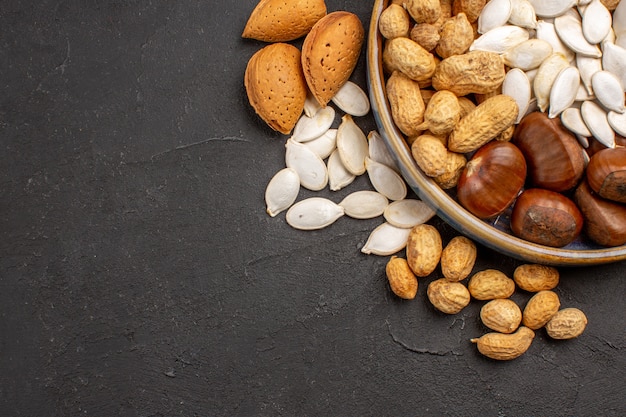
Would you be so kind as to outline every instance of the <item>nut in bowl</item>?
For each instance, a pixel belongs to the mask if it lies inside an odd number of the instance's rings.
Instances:
[[[387,78],[402,65],[392,59],[394,65],[388,66],[388,57],[383,55],[386,40],[378,29],[381,15],[391,2],[387,0],[375,0],[369,29],[367,57],[368,77],[372,110],[380,133],[391,151],[406,181],[419,197],[437,211],[437,215],[459,232],[480,243],[498,252],[524,261],[559,266],[576,266],[600,264],[626,260],[626,245],[612,246],[603,246],[592,241],[584,232],[563,247],[553,247],[527,240],[515,235],[510,226],[511,207],[496,216],[487,219],[478,217],[463,206],[457,198],[456,187],[442,187],[434,177],[426,175],[420,167],[412,154],[411,145],[418,136],[408,136],[399,129],[395,122],[387,96]],[[498,120],[497,130],[489,133],[499,140],[508,134],[509,141],[513,127],[509,121],[515,118],[511,117],[506,120]],[[471,94],[478,108],[483,101],[489,103],[490,94],[483,91],[471,91],[464,87],[462,94]],[[501,82],[503,74],[494,73],[481,81],[484,85],[493,81]],[[423,89],[434,90],[428,80],[422,79],[417,81]],[[432,85],[442,79],[442,75],[429,68],[428,72],[433,74]],[[454,79],[455,75],[449,67],[443,67],[447,79]],[[478,117],[476,129],[483,129],[480,123],[488,118]],[[471,150],[464,154],[469,160],[476,150]],[[430,65],[430,59],[424,55],[422,59]],[[446,60],[436,57],[437,65]],[[467,132],[469,140],[473,140],[471,132]],[[569,196],[573,195],[573,190],[568,190]],[[427,101],[423,109],[429,108]],[[441,13],[451,13],[442,9]],[[467,52],[473,52],[471,46]],[[436,48],[430,52],[436,54]],[[425,133],[434,135],[432,131]],[[589,141],[593,143],[593,136]]]

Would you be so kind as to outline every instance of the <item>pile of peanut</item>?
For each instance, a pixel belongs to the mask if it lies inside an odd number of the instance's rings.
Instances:
[[[411,230],[406,249],[406,258],[394,256],[386,264],[386,274],[392,292],[402,299],[415,299],[418,291],[418,277],[428,277],[440,266],[443,277],[429,282],[427,290],[427,298],[437,310],[447,314],[458,314],[474,300],[485,303],[481,308],[480,317],[484,326],[493,331],[470,341],[478,345],[479,353],[496,360],[510,360],[518,357],[528,350],[538,329],[544,328],[548,336],[554,339],[572,339],[582,335],[588,320],[582,311],[574,307],[562,308],[558,294],[554,290],[559,282],[559,271],[553,267],[535,264],[522,264],[516,268],[512,279],[497,269],[485,269],[472,274],[477,256],[477,247],[471,240],[463,236],[455,236],[443,247],[441,235],[433,225],[421,224]],[[522,310],[511,297],[517,289],[533,294]]]

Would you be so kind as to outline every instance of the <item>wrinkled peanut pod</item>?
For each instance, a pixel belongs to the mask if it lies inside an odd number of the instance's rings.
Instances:
[[[479,338],[471,339],[471,343],[476,343],[480,353],[492,359],[499,360],[511,360],[520,356],[528,350],[535,336],[534,331],[522,325],[515,333],[509,334],[504,334],[495,332],[486,334]]]
[[[555,292],[548,290],[543,290],[536,293],[527,303],[524,309],[522,323],[527,327],[536,330],[544,326],[558,311],[560,307],[560,301],[558,296]]]
[[[424,122],[416,128],[423,130],[429,130],[435,135],[447,135],[452,131],[460,119],[461,109],[456,95],[446,90],[442,90],[435,93],[429,101],[424,113]]]
[[[386,85],[388,102],[389,100],[391,114],[395,124],[405,135],[410,136],[415,135],[421,131],[417,128],[423,121],[425,108],[420,88],[417,82],[411,79],[400,71],[394,71],[388,79]]]
[[[554,289],[559,284],[559,271],[554,267],[537,264],[523,264],[516,268],[513,274],[513,279],[520,289],[530,292],[535,292]]]
[[[470,303],[471,297],[466,287],[461,283],[448,281],[442,278],[442,279],[435,280],[430,283],[427,290],[427,295],[430,301],[435,308],[440,311],[447,314],[457,314]]]
[[[513,301],[509,299],[494,299],[483,305],[480,311],[480,317],[483,324],[487,327],[495,331],[508,334],[517,330],[522,320],[522,312],[518,305]]]
[[[424,23],[415,25],[410,32],[410,38],[421,46],[426,50],[430,52],[436,47],[440,39],[439,28],[432,24]]]
[[[412,228],[407,241],[406,252],[407,260],[410,267],[416,276],[423,277],[430,275],[435,269],[439,263],[442,251],[442,241],[439,232],[434,226],[426,224],[421,224]]]
[[[415,298],[418,288],[418,281],[408,265],[407,260],[396,256],[392,256],[386,266],[386,273],[391,290],[399,297],[405,299],[411,299]]]
[[[415,81],[426,81],[432,77],[437,65],[434,56],[417,43],[410,39],[405,37],[399,37],[386,41],[383,51],[383,63],[386,71],[390,73],[396,70],[400,71]]]
[[[454,0],[453,3],[452,11],[454,15],[461,13],[465,13],[468,20],[472,23],[476,22],[479,16],[487,1],[488,0]]]
[[[498,298],[508,298],[515,292],[515,282],[499,270],[493,269],[487,269],[476,273],[469,279],[468,288],[472,297],[478,300],[490,300]]]
[[[452,131],[448,139],[448,147],[450,151],[462,153],[466,153],[476,150],[486,143],[493,139],[514,124],[518,113],[518,106],[514,99],[506,95],[501,94],[490,98],[481,103],[471,112],[460,120],[456,126]]]
[[[458,96],[463,96],[473,93],[484,94],[494,90],[500,86],[504,80],[505,76],[505,68],[501,58],[497,53],[476,50],[459,55],[454,55],[444,59],[437,65],[432,77],[432,85],[437,90],[447,90],[451,91]]]
[[[475,244],[469,238],[462,236],[456,236],[449,242],[443,250],[441,260],[441,266],[442,272],[445,278],[450,281],[460,281],[469,276],[475,263],[477,256],[477,249]]]
[[[441,6],[439,0],[405,0],[404,5],[408,12],[415,21],[417,23],[435,23],[439,19],[441,12]]]
[[[466,157],[462,154],[452,152],[448,152],[445,164],[445,172],[442,174],[433,178],[434,180],[442,189],[447,190],[456,187],[460,177],[467,163]]]
[[[401,5],[391,4],[384,10],[382,12],[379,19],[379,30],[382,36],[387,39],[392,39],[398,37],[407,37],[410,29],[410,17],[406,10]]]
[[[580,336],[584,331],[588,322],[587,318],[583,312],[576,308],[565,308],[556,313],[545,326],[547,334],[554,339],[571,339]]]
[[[446,162],[448,154],[448,151],[443,143],[435,136],[425,134],[419,136],[412,142],[411,147],[412,156],[424,174],[430,177],[435,177],[445,173]]]
[[[435,50],[440,57],[444,59],[454,55],[460,55],[467,52],[474,40],[474,31],[464,12],[453,17],[448,19],[444,22],[440,32],[440,38]]]

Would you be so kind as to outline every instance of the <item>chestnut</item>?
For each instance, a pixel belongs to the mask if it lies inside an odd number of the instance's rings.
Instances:
[[[517,199],[512,211],[510,224],[512,232],[517,236],[528,241],[552,247],[563,247],[570,243],[579,236],[583,226],[583,217],[575,203],[563,194],[548,190],[536,188],[524,190]]]
[[[591,136],[588,140],[589,140],[589,145],[586,149],[587,154],[591,157],[600,150],[607,149],[607,147]],[[617,147],[622,147],[626,146],[626,138],[617,134],[615,136],[615,143]]]
[[[597,152],[591,157],[586,170],[586,175],[590,188],[603,198],[622,203],[626,203],[626,148],[607,148]]]
[[[584,150],[574,135],[563,126],[559,118],[550,119],[544,112],[532,112],[525,116],[516,127],[512,141],[519,148],[526,159],[528,166],[528,174],[530,186],[559,192],[563,192],[574,188],[580,181],[584,175],[585,163]]]
[[[574,200],[583,215],[584,221],[584,232],[590,240],[600,245],[612,247],[622,245],[626,243],[626,206],[600,197],[590,188],[587,181],[583,181],[577,188],[574,194]]]
[[[493,217],[501,213],[510,206],[525,183],[526,177],[526,162],[520,150],[514,145],[508,142],[491,141],[477,150],[471,158],[462,172],[457,185],[457,197],[462,206],[479,218],[484,219]]]

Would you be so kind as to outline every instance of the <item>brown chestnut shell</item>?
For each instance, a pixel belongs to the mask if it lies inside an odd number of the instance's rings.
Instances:
[[[585,163],[584,150],[574,135],[563,126],[559,118],[550,119],[544,112],[532,112],[524,117],[517,126],[512,141],[522,152],[528,165],[528,178],[531,186],[559,192],[563,192],[574,188],[580,181],[584,175]]]
[[[620,246],[626,243],[626,205],[621,204],[601,198],[589,186],[587,181],[583,181],[577,188],[573,197],[583,216],[584,220],[584,232],[590,240],[600,245],[610,247]]]
[[[501,213],[509,207],[518,195],[525,182],[526,176],[526,162],[520,150],[514,145],[508,142],[491,141],[479,149],[471,158],[462,172],[457,185],[457,197],[462,206],[479,218],[486,219],[493,217]]]
[[[586,174],[589,185],[600,197],[610,200],[622,203],[626,203],[626,148],[607,148],[596,153],[591,157],[586,170]]]
[[[512,211],[510,224],[512,232],[517,236],[528,241],[552,247],[563,247],[570,243],[578,237],[582,230],[583,224],[583,217],[575,203],[563,194],[548,190],[536,188],[531,188],[522,192],[516,201]]]

